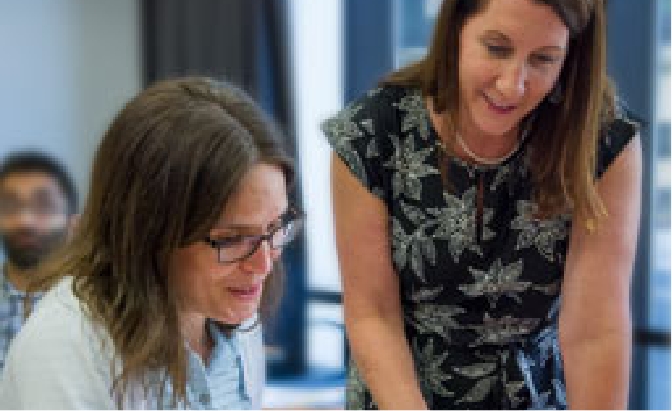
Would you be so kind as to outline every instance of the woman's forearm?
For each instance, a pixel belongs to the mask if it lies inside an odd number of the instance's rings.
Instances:
[[[626,409],[628,400],[631,351],[631,334],[628,329],[617,332],[605,333],[599,337],[577,338],[563,341],[562,336],[560,341],[565,373],[568,405],[570,409]]]
[[[384,319],[379,317],[371,317],[347,321],[348,336],[353,355],[359,371],[371,393],[375,402],[379,409],[426,409],[427,407],[418,383],[409,346],[405,338],[401,321]]]

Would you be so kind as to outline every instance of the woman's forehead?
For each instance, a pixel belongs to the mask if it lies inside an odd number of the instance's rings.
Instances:
[[[235,192],[224,207],[221,215],[216,226],[240,229],[264,229],[276,221],[287,211],[288,205],[287,191],[284,174],[279,167],[267,165],[259,165],[252,168],[246,175],[241,182],[240,188]]]
[[[467,21],[465,28],[473,28],[479,31],[497,32],[515,41],[522,41],[534,43],[535,47],[565,47],[569,38],[569,30],[552,7],[532,0],[498,0],[488,2],[487,6],[473,17]]]

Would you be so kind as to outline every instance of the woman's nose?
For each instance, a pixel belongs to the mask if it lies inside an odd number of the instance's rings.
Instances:
[[[245,268],[252,273],[257,274],[266,274],[270,272],[274,261],[273,255],[274,251],[271,247],[268,240],[263,240],[252,254],[248,258],[243,261]]]
[[[528,69],[525,63],[516,62],[512,62],[507,65],[497,80],[496,86],[502,98],[506,99],[505,103],[514,103],[524,95],[527,85],[527,73]]]

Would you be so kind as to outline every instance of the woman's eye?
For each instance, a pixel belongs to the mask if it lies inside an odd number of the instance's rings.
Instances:
[[[549,64],[553,63],[557,60],[555,57],[547,55],[536,55],[532,57],[534,62],[536,62],[542,64]]]
[[[510,54],[510,48],[505,46],[491,45],[486,45],[488,52],[492,55],[499,57],[504,57]]]
[[[229,236],[225,237],[217,238],[214,241],[223,246],[232,245],[237,245],[243,243],[245,239],[245,237],[241,236]]]

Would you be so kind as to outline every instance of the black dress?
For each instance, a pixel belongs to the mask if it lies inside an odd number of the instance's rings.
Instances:
[[[565,387],[557,326],[561,286],[572,216],[565,215],[543,220],[534,217],[536,206],[532,200],[532,186],[528,169],[529,148],[524,142],[518,151],[502,164],[495,166],[475,166],[442,154],[422,96],[418,90],[389,86],[370,91],[321,126],[332,147],[362,184],[386,204],[389,216],[393,265],[399,278],[406,335],[411,349],[422,391],[429,407],[437,409],[566,408]],[[597,176],[601,175],[636,133],[635,124],[617,119],[600,143]],[[376,406],[353,362],[350,366],[346,398],[348,409],[368,409]],[[440,169],[440,161],[445,161],[451,188],[445,190]],[[482,213],[477,212],[477,191],[482,185]]]

